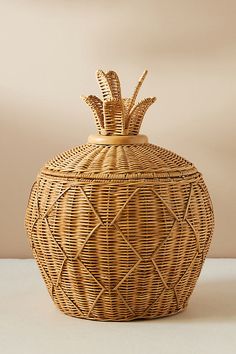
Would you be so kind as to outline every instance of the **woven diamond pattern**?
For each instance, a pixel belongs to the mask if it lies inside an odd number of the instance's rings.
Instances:
[[[50,192],[51,182],[47,180],[37,184],[32,188],[31,223],[29,233],[34,254],[51,296],[57,305],[67,313],[73,316],[98,319],[105,317],[120,316],[119,320],[167,315],[181,310],[185,305],[198,277],[210,239],[210,234],[206,235],[196,223],[191,209],[196,200],[202,182],[198,178],[195,182],[180,186],[186,193],[181,207],[169,200],[169,189],[174,186],[160,187],[155,185],[145,186],[140,185],[120,186],[88,186],[75,183],[59,183],[55,191],[50,194],[50,200],[43,198],[46,190]],[[106,202],[99,207],[95,197],[99,188],[103,190],[103,198],[112,191],[114,198],[110,202],[110,209],[106,208]],[[62,220],[58,219],[58,211],[65,205],[68,212],[63,216],[64,229],[60,224]],[[73,208],[74,204],[82,207],[77,215]],[[48,262],[48,251],[53,255],[53,262]],[[72,216],[77,217],[77,222],[71,223]],[[207,227],[207,219],[202,224],[202,228]],[[172,256],[173,248],[177,250],[175,256]],[[147,292],[148,285],[151,289]]]

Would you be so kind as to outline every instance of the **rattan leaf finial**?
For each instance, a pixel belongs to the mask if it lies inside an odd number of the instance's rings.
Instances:
[[[99,69],[96,74],[99,85],[102,92],[102,100],[93,95],[85,96],[80,97],[89,105],[93,112],[98,130],[101,135],[138,135],[142,121],[145,114],[150,105],[155,102],[156,98],[152,97],[147,98],[135,104],[137,96],[147,74],[147,70],[146,69],[140,78],[131,98],[122,98],[119,78],[116,72],[112,71],[105,72]]]

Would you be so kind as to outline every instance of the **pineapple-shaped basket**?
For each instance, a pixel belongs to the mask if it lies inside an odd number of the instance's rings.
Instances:
[[[99,134],[89,136],[88,143],[76,147],[57,156],[46,164],[40,172],[32,188],[26,214],[26,227],[33,253],[53,301],[65,314],[86,319],[121,321],[143,318],[153,318],[175,314],[185,308],[198,278],[211,241],[214,221],[211,201],[202,177],[193,164],[178,155],[156,145],[148,143],[147,136],[138,134],[144,114],[156,98],[147,98],[135,104],[136,98],[147,72],[142,75],[131,98],[122,98],[119,79],[114,71],[105,72],[98,70],[97,77],[102,92],[103,100],[91,95],[83,98],[93,111]]]

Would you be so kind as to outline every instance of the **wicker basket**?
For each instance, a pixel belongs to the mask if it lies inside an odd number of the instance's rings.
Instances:
[[[146,75],[146,70],[140,79],[132,97],[127,99],[121,98],[120,84],[116,73],[112,71],[105,73],[99,69],[97,75],[103,96],[103,101],[95,96],[82,97],[93,110],[99,134],[90,136],[87,144],[76,147],[57,156],[46,164],[39,174],[32,188],[26,214],[26,226],[33,253],[52,299],[59,308],[68,315],[87,319],[121,321],[143,318],[154,318],[175,314],[185,308],[198,278],[211,241],[214,221],[211,201],[202,177],[193,164],[172,152],[158,146],[148,143],[146,135],[139,135],[140,124],[147,109],[156,99],[147,98],[135,105],[136,97]]]

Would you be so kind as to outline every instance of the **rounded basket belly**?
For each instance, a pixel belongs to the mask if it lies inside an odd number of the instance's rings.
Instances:
[[[205,184],[201,176],[175,181],[167,180],[162,182],[151,180],[121,181],[71,180],[41,175],[33,186],[30,197],[26,217],[26,225],[33,252],[52,299],[63,312],[72,316],[94,319],[119,321],[140,318],[151,318],[169,315],[181,311],[186,305],[195,285],[210,244],[213,227],[213,215],[211,203]]]

